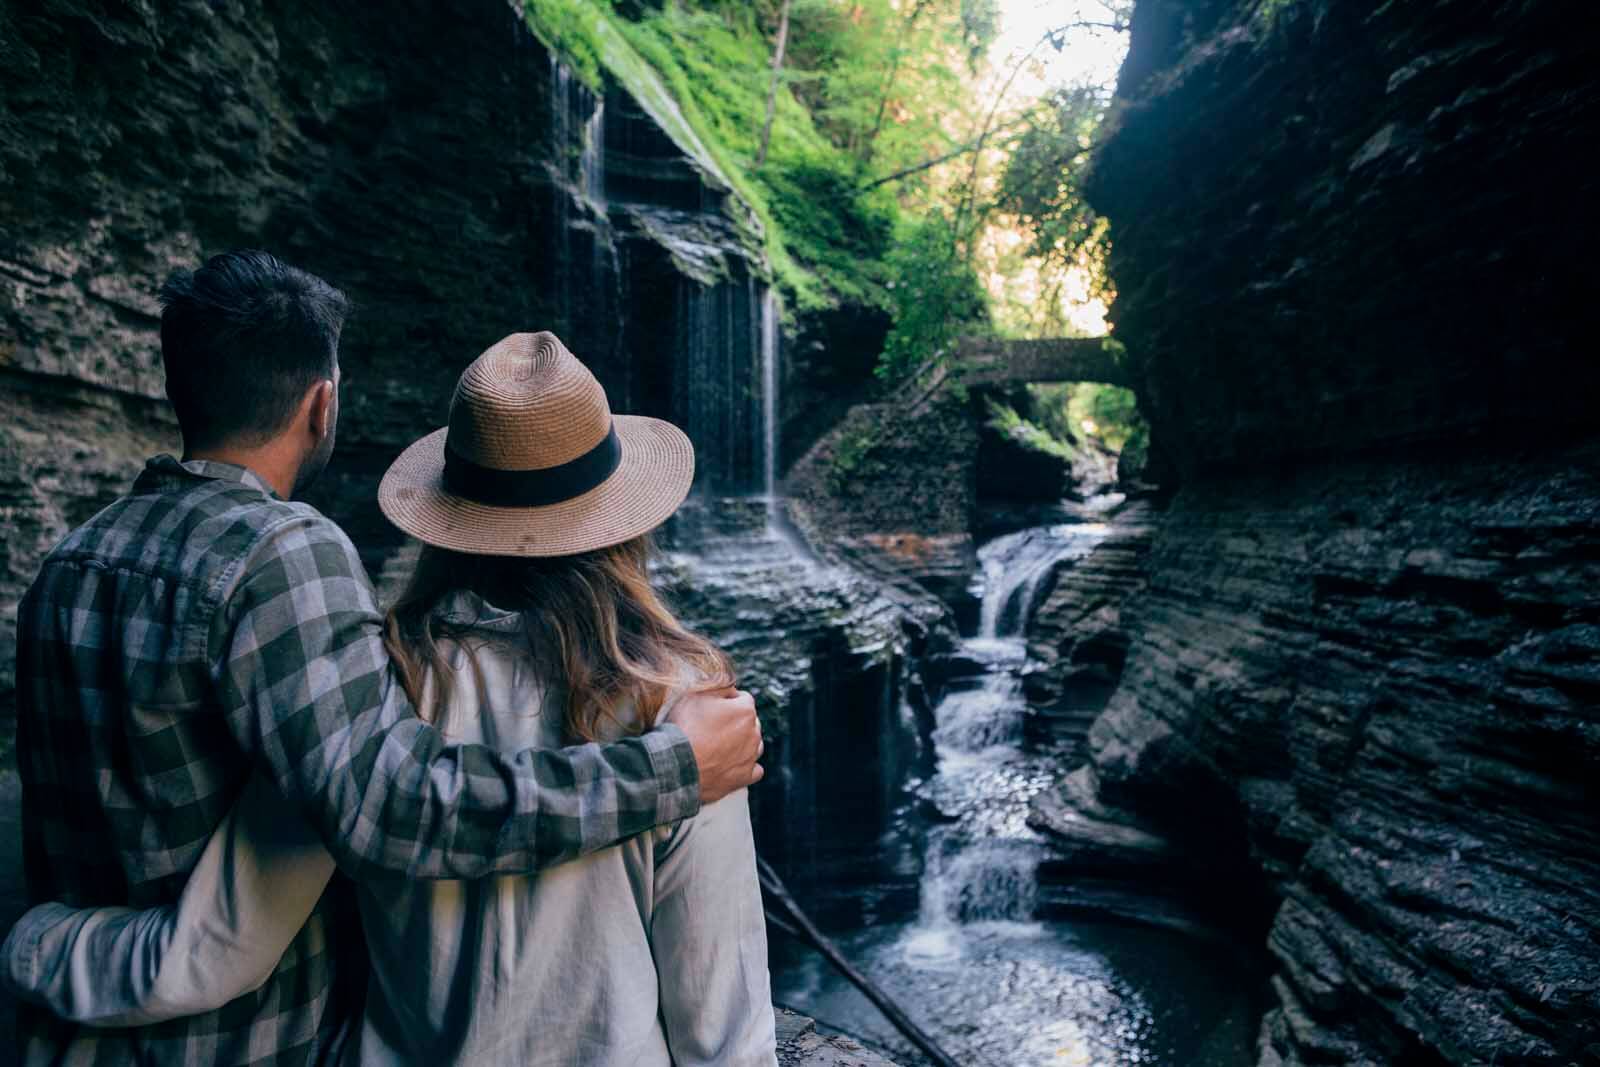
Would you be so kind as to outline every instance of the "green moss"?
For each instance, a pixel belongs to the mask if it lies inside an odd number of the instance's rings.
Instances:
[[[898,207],[889,190],[858,191],[853,162],[818,130],[809,111],[785,88],[779,92],[767,160],[756,166],[771,69],[770,45],[748,11],[741,15],[689,9],[671,3],[634,21],[621,17],[602,0],[523,0],[528,21],[539,38],[566,57],[576,73],[593,87],[612,79],[634,96],[675,143],[752,210],[750,237],[764,248],[778,281],[797,309],[815,308],[843,300],[885,305],[885,259],[891,247]]]
[[[1070,461],[1075,454],[1070,440],[1056,435],[1046,428],[1023,418],[1010,405],[992,399],[988,400],[989,426],[1004,436],[1032,450]]]
[[[524,0],[524,9],[529,26],[546,46],[562,54],[575,74],[593,89],[602,87],[604,63],[596,41],[596,23],[604,15],[590,4],[576,0]]]

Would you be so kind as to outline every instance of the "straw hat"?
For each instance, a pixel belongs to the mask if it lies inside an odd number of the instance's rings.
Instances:
[[[624,542],[661,524],[684,501],[694,477],[694,449],[684,433],[668,422],[646,417],[611,414],[604,391],[589,370],[550,332],[512,334],[483,353],[462,373],[450,406],[449,425],[410,445],[390,467],[379,485],[379,507],[397,527],[426,543],[464,553],[540,557],[575,554]]]

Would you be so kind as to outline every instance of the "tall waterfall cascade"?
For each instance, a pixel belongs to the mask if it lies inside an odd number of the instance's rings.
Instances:
[[[781,350],[781,309],[776,292],[770,287],[763,290],[761,299],[760,344],[763,390],[763,489],[770,506],[776,502],[778,469],[780,360]]]
[[[962,641],[961,656],[982,668],[975,676],[955,678],[934,711],[937,772],[922,788],[949,822],[933,829],[927,839],[918,930],[906,943],[907,954],[917,961],[933,963],[961,958],[963,924],[996,921],[1027,922],[1033,918],[1041,842],[1025,822],[1028,801],[1052,779],[1049,761],[1029,760],[1022,751],[1025,708],[1020,676],[1026,657],[1022,633],[1047,577],[1058,564],[1086,555],[1111,529],[1100,522],[1032,528],[995,539],[981,548],[973,590],[981,599],[978,633]]]
[[[675,190],[659,191],[627,175],[642,168],[653,174],[664,165],[623,100],[615,131],[608,127],[608,103],[552,53],[549,77],[551,144],[545,165],[552,179],[553,241],[549,261],[559,321],[555,327],[582,358],[593,361],[617,410],[668,418],[686,431],[697,449],[697,493],[706,498],[777,496],[782,307],[757,254],[743,247],[714,202],[689,203]],[[607,151],[616,152],[617,175],[609,173]]]
[[[546,165],[551,180],[551,246],[544,258],[557,309],[556,331],[580,358],[602,372],[611,365],[619,338],[618,324],[623,303],[621,265],[607,201],[605,155],[606,101],[576,77],[565,63],[552,53],[549,74],[551,144]]]

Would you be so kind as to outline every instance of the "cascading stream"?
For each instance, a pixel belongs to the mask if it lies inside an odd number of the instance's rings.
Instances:
[[[1238,1067],[1248,1061],[1253,1034],[1248,1013],[1238,1010],[1242,985],[1230,963],[1200,944],[1167,931],[1041,915],[1040,867],[1047,846],[1026,823],[1030,802],[1061,775],[1063,755],[1047,741],[1030,740],[1021,676],[1027,661],[1023,634],[1053,571],[1072,582],[1073,563],[1114,532],[1114,520],[1033,528],[996,539],[982,546],[973,591],[982,599],[978,626],[946,660],[944,692],[933,711],[934,770],[926,780],[904,783],[915,797],[886,847],[908,837],[922,858],[915,917],[875,916],[837,936],[842,951],[904,1006],[959,1062],[977,1067],[1037,1067],[1159,1064],[1186,1067]],[[921,1061],[859,994],[810,955],[797,955],[780,938],[774,968],[775,997],[819,1019],[883,1045],[909,1067]]]
[[[1028,529],[995,539],[982,547],[973,591],[982,598],[977,636],[962,641],[961,659],[980,668],[977,674],[955,678],[935,711],[933,738],[939,769],[923,790],[950,822],[932,829],[927,839],[918,930],[907,943],[908,957],[921,962],[949,961],[961,957],[961,924],[994,921],[1026,922],[1033,918],[1040,841],[1025,823],[1026,805],[1048,779],[1048,768],[1030,768],[1022,750],[1025,707],[1020,675],[1026,656],[1021,632],[1053,567],[1086,554],[1110,531],[1105,524],[1088,523]]]

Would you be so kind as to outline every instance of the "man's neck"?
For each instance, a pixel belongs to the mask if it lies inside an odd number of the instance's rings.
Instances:
[[[247,447],[234,445],[224,445],[207,448],[185,449],[183,460],[196,460],[225,463],[246,468],[264,480],[280,498],[287,500],[291,498],[299,468],[299,457],[288,453],[283,442],[273,441],[260,446]]]

